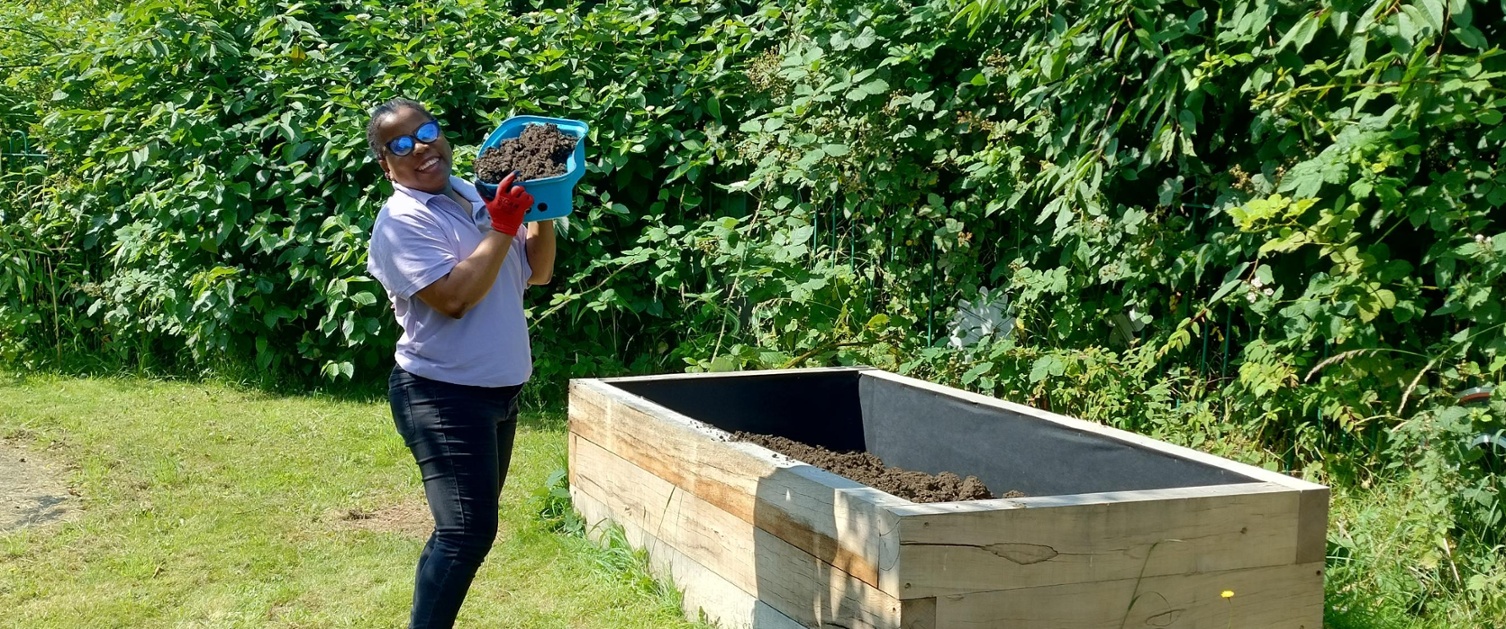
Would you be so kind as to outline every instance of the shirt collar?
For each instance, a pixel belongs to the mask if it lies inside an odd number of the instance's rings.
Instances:
[[[450,179],[451,187],[464,198],[471,202],[471,207],[461,207],[442,193],[432,193],[406,187],[396,182],[392,182],[395,193],[405,196],[417,202],[423,206],[434,210],[451,212],[470,221],[481,221],[483,216],[481,208],[485,205],[473,184],[452,175]],[[474,212],[475,216],[470,215]]]
[[[442,193],[432,193],[406,187],[394,181],[392,185],[395,191],[405,194],[426,205],[436,198],[448,198]],[[462,179],[451,175],[450,180],[451,187],[463,197],[474,202],[482,202],[474,185]]]

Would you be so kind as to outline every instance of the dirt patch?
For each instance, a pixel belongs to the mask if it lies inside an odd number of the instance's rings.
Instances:
[[[340,527],[349,529],[396,533],[410,537],[427,538],[433,529],[433,520],[426,504],[421,501],[404,501],[404,502],[371,510],[361,508],[345,509],[333,513],[330,518],[338,523]]]
[[[935,475],[885,465],[879,457],[867,452],[853,452],[841,453],[776,436],[738,432],[733,434],[733,439],[754,443],[789,457],[905,499],[919,503],[987,499],[995,497],[981,481],[973,476],[961,477],[951,471]],[[1002,497],[1023,497],[1020,492],[1010,491]]]
[[[77,512],[77,496],[65,483],[68,467],[45,452],[39,452],[7,440],[0,440],[0,533],[18,530],[22,528],[70,520]]]
[[[514,181],[520,182],[566,174],[568,157],[575,148],[578,138],[560,130],[555,123],[527,125],[519,137],[505,140],[481,153],[475,163],[476,175],[481,181],[494,184],[499,182],[509,173],[515,170],[520,174]]]

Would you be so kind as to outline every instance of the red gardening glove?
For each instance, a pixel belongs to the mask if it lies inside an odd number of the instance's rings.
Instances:
[[[495,231],[512,236],[516,235],[522,223],[525,212],[533,205],[534,199],[521,185],[513,184],[518,173],[514,170],[497,185],[497,193],[490,199],[483,199]]]

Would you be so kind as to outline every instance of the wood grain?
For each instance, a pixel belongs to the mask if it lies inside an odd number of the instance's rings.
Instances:
[[[787,458],[753,444],[728,441],[727,434],[599,383],[572,382],[570,431],[578,437],[591,442],[712,505],[891,595],[899,593],[899,579],[894,572],[899,556],[898,519],[889,508],[912,504],[886,493]]]
[[[1094,582],[938,597],[937,626],[952,629],[1019,627],[1062,629],[1116,629],[1122,627],[1154,627],[1174,629],[1321,629],[1323,616],[1323,563],[1316,563],[1190,575],[1171,575],[1105,582]],[[1230,599],[1220,596],[1225,590],[1234,593]]]
[[[576,493],[600,502],[607,511],[597,515],[616,522],[633,525],[641,533],[636,542],[653,554],[668,548],[717,575],[720,579],[806,626],[835,626],[876,629],[893,629],[899,626],[900,604],[897,599],[740,518],[726,512],[579,436],[575,440]]]
[[[1299,493],[1271,483],[1109,493],[1084,502],[1059,501],[1059,506],[1018,508],[989,511],[929,512],[912,508],[900,519],[902,599],[921,598],[983,590],[998,590],[1160,575],[1216,571],[1293,564],[1297,556]]]
[[[683,593],[682,604],[687,617],[694,619],[704,614],[723,629],[806,629],[803,625],[786,616],[729,582],[719,574],[695,561],[671,546],[659,542],[631,520],[615,522],[623,528],[626,539],[636,548],[648,548],[650,569],[660,577],[669,577]],[[575,487],[571,492],[575,508],[585,520],[594,539],[599,539],[605,528],[617,519],[602,501]]]

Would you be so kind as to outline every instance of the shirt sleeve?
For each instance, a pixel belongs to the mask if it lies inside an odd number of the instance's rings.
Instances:
[[[529,286],[529,280],[532,274],[531,266],[528,255],[528,230],[526,224],[520,228],[515,241],[515,246],[522,254],[520,258],[522,273],[523,285],[525,289]]]
[[[374,226],[368,260],[369,270],[388,292],[398,297],[406,299],[448,274],[459,261],[455,248],[438,223],[420,213],[410,212],[390,212],[380,217]]]

